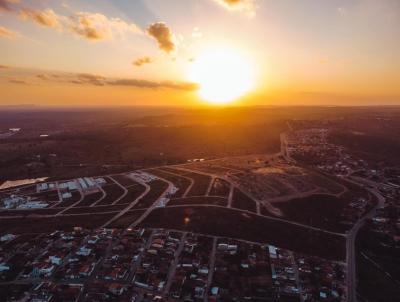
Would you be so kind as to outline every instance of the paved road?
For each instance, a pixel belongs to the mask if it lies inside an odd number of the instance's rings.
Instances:
[[[379,200],[376,206],[360,219],[357,222],[349,232],[347,236],[346,247],[347,276],[347,284],[348,296],[347,302],[357,302],[356,266],[356,255],[355,244],[357,235],[359,231],[364,224],[366,220],[372,218],[375,214],[376,210],[384,205],[386,199],[381,195],[377,189],[373,189],[365,188]]]

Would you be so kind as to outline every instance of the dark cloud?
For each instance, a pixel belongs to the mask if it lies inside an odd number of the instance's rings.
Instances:
[[[76,79],[72,81],[75,81],[81,84],[89,84],[99,86],[104,86],[106,83],[106,78],[102,76],[92,74],[82,73],[76,75]]]
[[[84,73],[74,74],[64,73],[56,74],[39,74],[35,76],[43,81],[57,83],[67,83],[79,85],[111,86],[123,86],[147,89],[168,89],[190,91],[196,90],[199,86],[197,84],[186,82],[158,81],[154,81],[139,79],[129,79],[125,78],[117,79],[107,78],[99,75]]]
[[[148,35],[152,37],[158,42],[159,48],[167,53],[174,51],[176,47],[174,35],[171,30],[165,23],[161,22],[157,22],[152,24],[147,28],[147,31]]]
[[[12,4],[19,3],[19,0],[0,0],[0,11],[2,10],[9,11],[13,10]]]
[[[35,76],[38,78],[44,80],[48,80],[50,77],[48,75],[44,74],[39,74]]]
[[[16,78],[12,78],[7,81],[14,84],[19,84],[26,85],[29,83],[25,80]]]
[[[149,64],[153,62],[154,61],[151,57],[145,56],[146,57],[142,57],[137,59],[133,62],[133,65],[137,66],[138,67],[139,67],[145,64]]]
[[[162,82],[151,81],[136,79],[120,79],[118,80],[108,82],[109,85],[118,86],[127,86],[141,88],[157,89],[161,89],[165,88],[168,89],[181,90],[185,90],[190,91],[198,89],[198,85],[193,83],[188,83],[182,82],[182,83],[166,81]]]

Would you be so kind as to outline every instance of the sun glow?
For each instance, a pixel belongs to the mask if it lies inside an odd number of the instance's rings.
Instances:
[[[251,90],[254,84],[254,78],[252,66],[245,58],[244,56],[229,49],[220,49],[205,52],[198,57],[193,63],[190,70],[189,76],[192,81],[199,84],[199,96],[210,103],[220,105],[229,103],[239,98]]]

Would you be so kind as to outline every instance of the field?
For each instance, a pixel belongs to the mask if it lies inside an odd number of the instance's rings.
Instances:
[[[113,175],[112,178],[117,182],[123,186],[126,187],[138,184],[138,183],[129,177],[125,175]]]
[[[159,180],[155,180],[150,183],[149,184],[151,189],[150,190],[145,196],[143,196],[135,206],[136,209],[145,208],[149,207],[161,196],[163,192],[167,189],[168,185],[166,182]]]
[[[119,218],[110,224],[108,227],[113,228],[120,228],[124,229],[128,227],[134,222],[141,216],[142,216],[145,211],[143,210],[133,210],[129,211]]]
[[[74,207],[77,207],[89,206],[91,205],[98,201],[103,195],[103,193],[101,192],[97,192],[93,193],[85,195],[83,200]]]
[[[190,186],[191,182],[189,179],[168,173],[160,169],[151,169],[147,171],[156,176],[158,176],[167,180],[173,183],[178,189],[178,191],[171,197],[175,198],[178,198],[183,196],[189,186]]]
[[[211,181],[211,177],[206,175],[175,169],[169,168],[164,168],[166,171],[184,176],[193,179],[194,183],[189,192],[187,196],[201,196],[206,195],[209,186]]]
[[[248,211],[255,212],[257,210],[255,201],[254,201],[242,192],[239,190],[235,188],[234,190],[232,203],[232,207]]]
[[[38,215],[52,215],[56,214],[62,210],[61,208],[46,208],[42,209],[24,210],[8,210],[0,211],[0,216],[9,216],[7,217],[15,216],[19,216]]]
[[[119,205],[114,205],[99,206],[91,207],[73,207],[63,213],[63,214],[67,215],[68,214],[83,214],[87,213],[88,214],[93,213],[97,213],[110,212],[115,211],[116,213],[124,209],[127,205]]]
[[[121,205],[125,204],[125,205],[135,201],[145,190],[145,188],[143,185],[137,184],[138,185],[134,185],[127,188],[128,191],[126,195],[115,204]]]
[[[339,231],[344,231],[349,228],[340,222],[344,220],[341,216],[348,202],[340,198],[330,195],[319,194],[303,198],[294,199],[285,202],[275,203],[274,206],[280,209],[284,215],[282,218],[308,225],[317,227],[338,232]],[[265,215],[271,215],[266,209],[262,208],[262,213]]]
[[[72,216],[60,216],[43,219],[31,217],[0,220],[0,232],[4,233],[4,232],[16,234],[33,233],[51,232],[55,230],[71,230],[77,226],[91,229],[99,227],[112,218],[115,214],[98,214],[94,215],[92,214]]]
[[[213,196],[217,196],[228,197],[230,190],[230,184],[226,181],[222,179],[218,178],[216,178],[213,183],[210,191],[209,195]]]
[[[227,199],[222,197],[217,197],[213,196],[211,197],[206,196],[202,197],[192,197],[182,198],[172,199],[168,202],[168,206],[173,205],[187,205],[209,204],[214,205],[227,206]]]
[[[234,210],[212,207],[203,207],[187,206],[189,207],[169,208],[159,208],[154,210],[141,224],[142,227],[162,228],[167,228],[225,237],[237,238],[257,242],[262,242],[275,245],[284,248],[307,254],[314,254],[328,259],[343,260],[345,257],[345,240],[341,237],[313,230],[283,222],[272,220],[251,214],[244,214]]]
[[[109,205],[116,201],[116,200],[122,196],[124,192],[121,187],[116,184],[112,184],[110,185],[106,185],[102,187],[106,194],[105,198],[104,198],[97,204],[100,205]]]

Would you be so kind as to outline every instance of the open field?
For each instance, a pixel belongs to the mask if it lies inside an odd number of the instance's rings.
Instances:
[[[222,179],[218,178],[216,178],[213,183],[210,191],[209,195],[213,196],[217,196],[228,197],[230,190],[230,183]]]
[[[159,208],[154,210],[141,224],[142,227],[164,228],[168,227],[174,229],[218,236],[236,238],[257,242],[264,242],[307,254],[317,255],[328,259],[345,260],[345,241],[342,237],[308,229],[300,226],[294,226],[284,222],[275,221],[251,214],[246,214],[231,210],[220,208],[187,206],[189,207],[169,208]]]
[[[0,232],[4,232],[16,234],[33,233],[50,232],[56,230],[71,230],[75,227],[78,226],[91,229],[94,228],[99,227],[115,215],[116,214],[86,214],[88,215],[66,216],[61,216],[46,218],[44,219],[31,217],[0,220]]]
[[[106,185],[102,187],[106,194],[105,198],[104,198],[97,204],[100,205],[109,205],[116,201],[116,200],[122,196],[124,192],[121,187],[116,184],[109,184],[111,185]]]
[[[227,206],[228,202],[226,198],[213,196],[211,197],[206,196],[202,197],[194,197],[178,198],[172,199],[169,201],[167,206],[172,205],[185,205],[185,204],[189,205],[194,204],[194,205],[199,204],[207,204],[214,205]]]
[[[97,206],[91,207],[90,206],[84,207],[73,207],[63,213],[63,214],[67,215],[68,214],[83,214],[87,213],[88,214],[92,213],[94,214],[106,212],[111,212],[113,211],[118,212],[124,209],[127,205],[119,205],[114,205]]]
[[[211,181],[211,177],[206,175],[193,172],[190,172],[182,170],[170,168],[165,168],[166,171],[180,175],[193,179],[194,183],[189,192],[187,196],[201,196],[206,194]]]
[[[242,192],[239,190],[235,188],[234,190],[232,203],[232,207],[253,212],[256,212],[256,205],[255,201],[250,198]]]
[[[0,216],[5,216],[9,217],[14,216],[20,216],[39,215],[54,215],[61,211],[63,209],[61,208],[46,208],[42,209],[22,210],[8,210],[0,211]]]
[[[113,175],[112,178],[117,182],[123,186],[126,187],[138,184],[138,183],[131,178],[126,175],[116,174],[118,175]]]
[[[191,182],[190,180],[184,177],[180,177],[180,176],[168,173],[160,169],[149,169],[148,172],[154,175],[165,179],[173,183],[178,189],[178,191],[171,197],[176,198],[182,197],[188,188],[190,186]]]
[[[133,185],[127,188],[128,191],[126,195],[115,204],[121,205],[128,204],[134,201],[145,191],[145,187],[144,186],[140,184],[135,184],[137,185]]]
[[[159,180],[155,180],[149,183],[150,187],[150,191],[144,196],[143,196],[135,206],[134,208],[137,209],[150,207],[162,194],[166,189],[167,189],[168,185],[166,182]]]
[[[129,211],[113,222],[107,227],[115,228],[119,228],[124,229],[128,227],[133,223],[141,216],[142,216],[145,211],[146,210],[133,210]]]
[[[295,199],[285,202],[275,203],[274,206],[280,209],[283,214],[282,218],[321,228],[334,231],[344,231],[350,227],[340,223],[345,219],[341,216],[345,208],[349,201],[344,200],[331,195],[325,195],[319,194],[303,198]],[[262,207],[262,213],[265,215],[271,215],[266,209]]]
[[[76,207],[80,207],[89,206],[93,204],[99,200],[103,195],[103,193],[101,192],[94,192],[96,193],[91,193],[84,196],[84,198],[81,202],[74,206]]]

